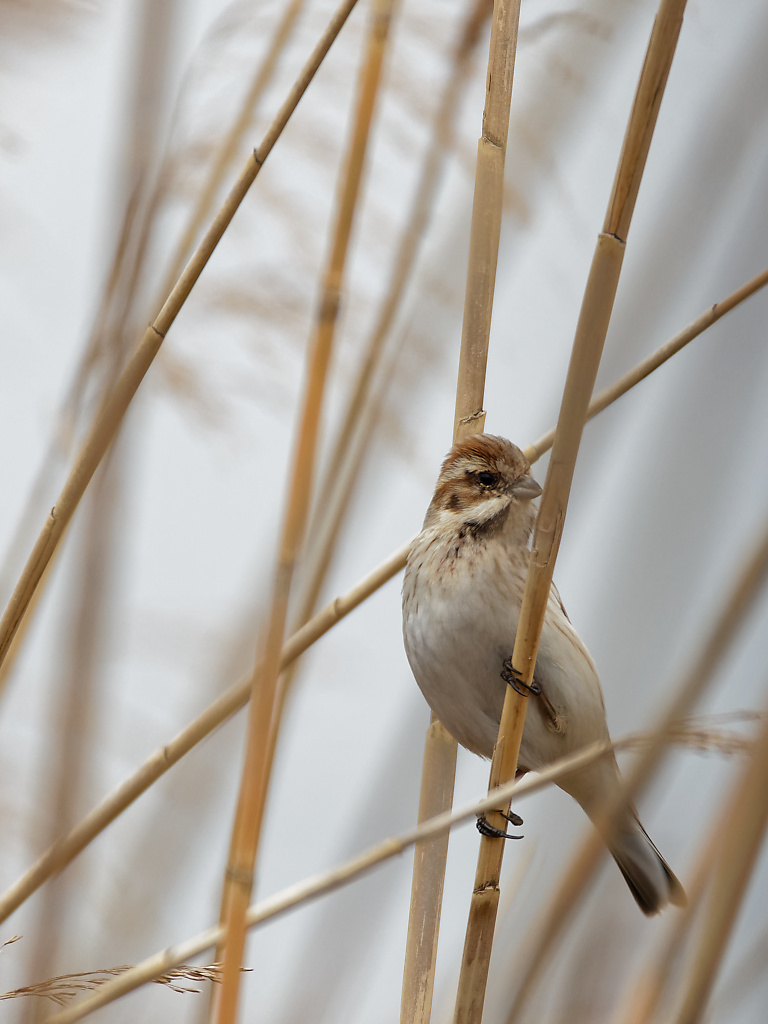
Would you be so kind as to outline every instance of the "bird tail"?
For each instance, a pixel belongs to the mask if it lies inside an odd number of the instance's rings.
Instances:
[[[588,767],[565,778],[559,784],[577,800],[601,832],[604,840],[626,881],[633,896],[643,913],[650,916],[657,913],[670,903],[681,906],[686,904],[685,890],[646,832],[632,807],[627,808],[619,821],[607,826],[603,814],[606,804],[620,796],[621,782],[617,764],[612,754]]]
[[[685,905],[686,899],[683,887],[662,856],[633,812],[629,810],[624,827],[609,840],[609,848],[636,901],[643,913],[650,916],[656,914],[669,903],[679,906]]]

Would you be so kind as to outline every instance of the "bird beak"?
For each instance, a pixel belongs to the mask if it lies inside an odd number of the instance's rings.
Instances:
[[[517,480],[512,487],[512,491],[515,497],[525,500],[531,500],[536,498],[542,494],[542,487],[530,476],[526,475]]]

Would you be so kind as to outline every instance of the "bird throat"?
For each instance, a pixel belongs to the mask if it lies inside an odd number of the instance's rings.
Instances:
[[[468,535],[476,539],[488,539],[497,535],[503,530],[510,510],[509,504],[492,516],[484,520],[468,519],[460,528],[459,535],[462,539]]]

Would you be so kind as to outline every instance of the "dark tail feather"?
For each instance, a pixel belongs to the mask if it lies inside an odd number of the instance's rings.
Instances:
[[[611,845],[611,852],[635,899],[643,913],[650,916],[659,912],[669,903],[679,906],[685,905],[686,899],[684,889],[638,820],[633,816],[631,830],[624,831]]]

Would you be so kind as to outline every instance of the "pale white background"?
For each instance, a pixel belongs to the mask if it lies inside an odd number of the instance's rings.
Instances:
[[[266,595],[302,368],[366,14],[364,5],[352,18],[166,342],[169,357],[182,361],[203,398],[180,397],[160,365],[150,370],[123,434],[116,566],[89,727],[87,809],[249,668]],[[767,296],[756,296],[586,429],[556,576],[566,606],[600,668],[613,733],[648,725],[693,656],[768,511]],[[51,440],[106,277],[125,191],[124,151],[139,5],[113,1],[72,6],[0,4],[0,292],[3,314],[2,437],[4,601],[72,459],[64,450],[32,510],[26,500]],[[487,429],[526,445],[555,422],[578,307],[655,8],[648,0],[585,0],[580,4],[524,3],[509,149],[507,196],[486,393]],[[726,8],[712,0],[691,0],[640,195],[599,383],[607,383],[766,265],[768,232],[768,8],[755,0]],[[399,581],[393,581],[306,656],[279,748],[255,891],[264,896],[411,825],[415,818],[426,707],[410,675],[399,637]],[[64,877],[70,900],[54,963],[61,973],[133,962],[214,922],[242,752],[242,715],[191,755],[103,835]],[[459,137],[400,323],[406,352],[383,428],[360,474],[353,509],[324,597],[346,590],[418,529],[451,431],[475,145],[480,130],[486,41],[460,116]],[[242,1020],[382,1023],[397,1019],[411,862],[406,855],[349,888],[253,933]],[[332,423],[381,290],[398,225],[406,214],[431,111],[463,6],[453,0],[404,0],[352,256],[350,284],[326,421]],[[44,802],[58,691],[71,633],[71,595],[83,534],[74,526],[0,707],[0,888],[13,882],[45,844]],[[192,147],[214,146],[270,33],[280,4],[200,1],[176,9],[166,95],[156,97],[177,167],[186,166],[162,223],[173,233],[199,179]],[[614,867],[607,866],[566,946],[568,968],[554,966],[536,1020],[576,1020],[585,991],[593,1000],[583,1020],[609,1019],[610,1003],[665,925],[641,918]],[[583,814],[557,791],[521,804],[527,842],[511,846],[485,1020],[501,1021],[526,929],[586,827]],[[683,880],[724,798],[736,761],[678,750],[641,806],[645,824]],[[456,831],[449,859],[435,1018],[450,1010],[478,844],[474,828]],[[768,606],[764,598],[746,623],[734,661],[714,680],[706,710],[756,709],[765,703]],[[204,1020],[207,998],[148,988],[101,1012],[100,1021]],[[331,10],[319,0],[311,4],[248,138],[256,143]],[[25,935],[0,956],[1,990],[33,982],[28,961],[40,893],[0,929],[0,940]],[[720,978],[725,983],[763,934],[768,874],[760,861]],[[714,1021],[761,1022],[768,994],[765,972],[716,1003]],[[488,767],[461,752],[456,801],[482,793]],[[158,242],[148,274],[156,285],[167,242]],[[506,913],[514,877],[531,859],[520,890]],[[4,1020],[23,1020],[23,1006],[7,1003]]]

